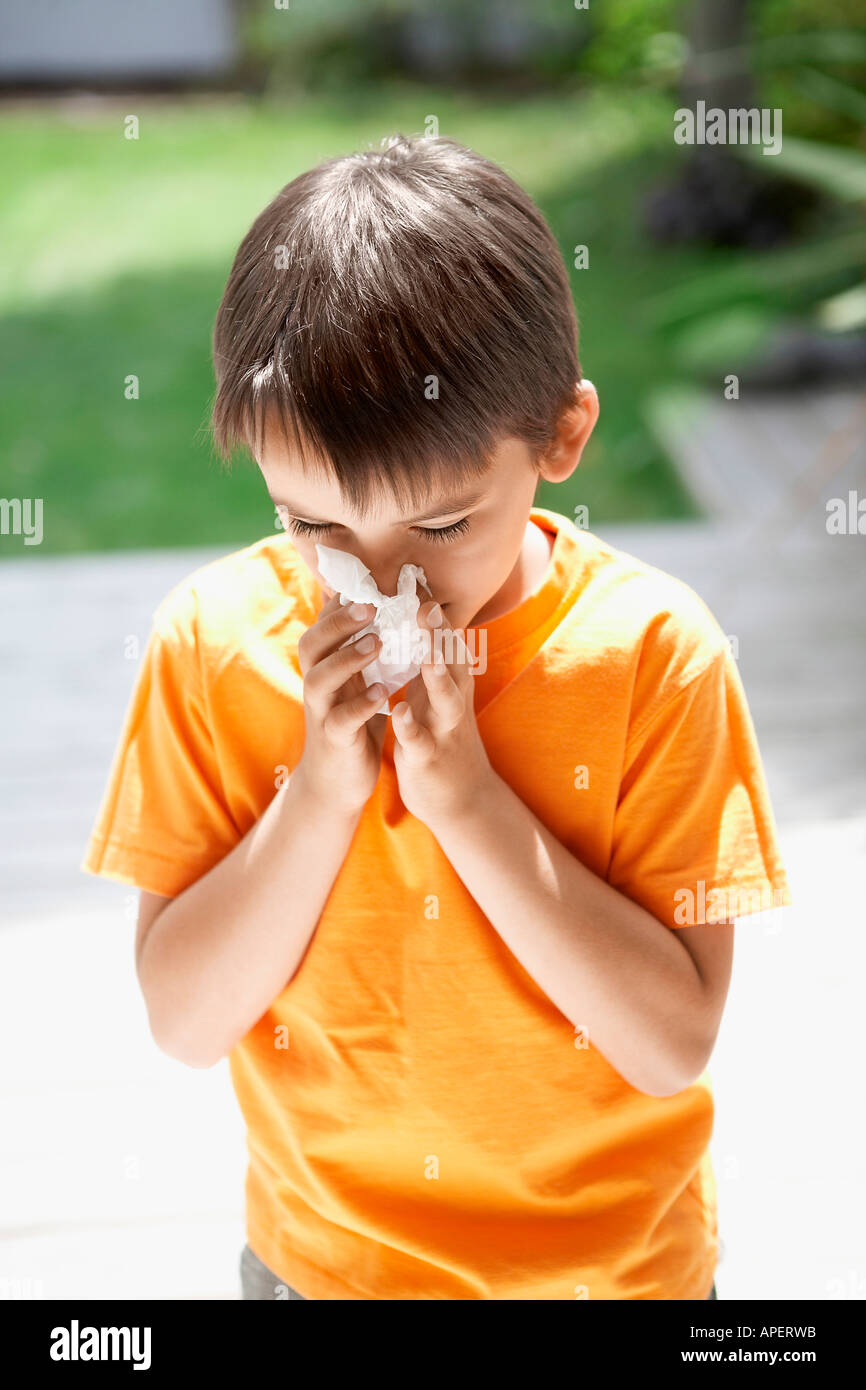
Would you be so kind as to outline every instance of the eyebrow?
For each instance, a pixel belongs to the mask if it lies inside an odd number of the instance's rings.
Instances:
[[[445,499],[443,504],[400,522],[394,525],[408,524],[450,515],[454,512],[473,506],[487,495],[483,490],[477,489],[455,498]],[[297,508],[286,499],[279,501],[268,492],[271,501],[278,507],[285,507],[288,512],[296,517],[318,525],[329,525],[334,524],[305,514],[302,509]]]

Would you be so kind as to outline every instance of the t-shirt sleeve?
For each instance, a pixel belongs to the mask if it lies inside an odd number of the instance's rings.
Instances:
[[[196,635],[194,594],[174,591],[157,609],[128,706],[100,807],[80,869],[167,896],[176,896],[203,875],[232,849],[240,838],[225,797],[203,691]]]
[[[755,912],[790,905],[791,896],[778,848],[775,824],[753,724],[738,670],[727,643],[704,669],[662,705],[646,726],[634,730],[628,741],[615,818],[608,881],[671,928],[731,920]]]

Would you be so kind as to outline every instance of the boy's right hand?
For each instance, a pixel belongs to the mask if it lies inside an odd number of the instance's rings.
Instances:
[[[380,685],[372,699],[360,671],[378,655],[382,640],[373,632],[363,639],[372,638],[372,648],[360,653],[356,641],[341,647],[341,643],[368,624],[376,613],[373,604],[363,605],[364,613],[359,619],[351,614],[352,605],[342,605],[336,593],[323,606],[314,624],[304,631],[298,642],[298,657],[304,679],[305,745],[297,770],[311,792],[327,805],[352,814],[361,812],[378,780],[387,716],[374,713],[385,700],[385,688]]]

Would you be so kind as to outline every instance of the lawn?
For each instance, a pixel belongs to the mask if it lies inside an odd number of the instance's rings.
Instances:
[[[254,463],[240,458],[231,471],[219,468],[209,444],[207,422],[213,386],[209,344],[213,320],[237,244],[260,209],[290,178],[326,157],[364,147],[389,132],[421,130],[428,112],[436,112],[442,130],[503,164],[529,191],[547,215],[570,267],[576,244],[589,246],[589,268],[570,272],[581,328],[580,363],[599,391],[603,414],[581,469],[561,488],[541,487],[538,502],[564,512],[585,503],[592,527],[598,521],[689,516],[694,508],[647,425],[647,405],[654,392],[676,383],[683,366],[660,304],[739,260],[734,253],[659,249],[642,231],[639,200],[673,160],[670,99],[652,92],[591,91],[590,95],[491,102],[401,84],[389,92],[281,106],[247,98],[73,102],[7,109],[0,123],[0,153],[6,172],[0,206],[3,373],[0,379],[0,495],[44,498],[44,553],[198,544],[243,545],[274,527],[273,511]],[[123,121],[132,112],[140,118],[140,139],[125,140]],[[125,399],[125,378],[138,376],[140,399]],[[18,538],[2,538],[6,555]]]

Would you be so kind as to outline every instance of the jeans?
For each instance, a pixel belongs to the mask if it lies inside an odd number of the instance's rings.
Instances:
[[[277,1300],[282,1297],[291,1300],[307,1301],[304,1296],[280,1280],[254,1253],[246,1244],[241,1254],[240,1271],[243,1300]],[[718,1299],[714,1283],[707,1299]]]
[[[276,1300],[283,1299],[307,1301],[303,1295],[289,1286],[276,1275],[254,1254],[249,1245],[245,1244],[241,1253],[240,1274],[243,1300]]]

